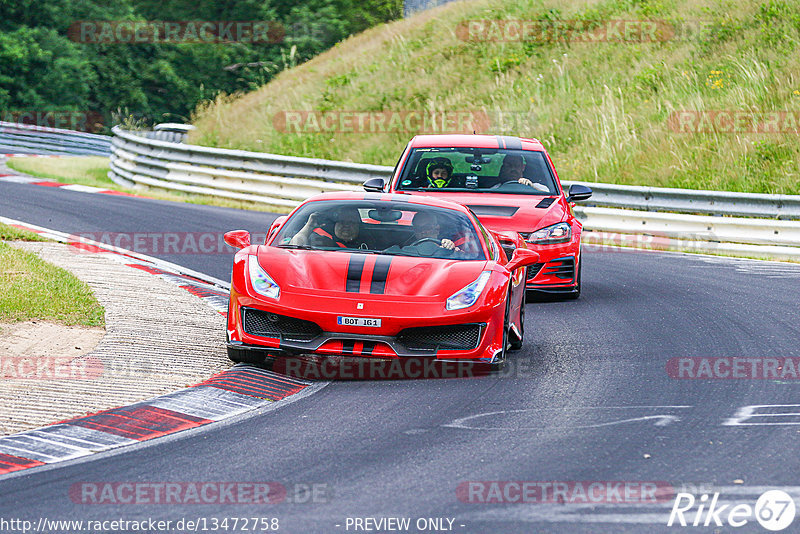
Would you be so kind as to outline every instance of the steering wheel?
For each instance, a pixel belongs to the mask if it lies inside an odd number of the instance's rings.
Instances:
[[[436,244],[437,246],[441,246],[441,242],[439,240],[432,238],[422,238],[412,243],[410,246],[416,246],[425,242],[432,242]]]
[[[518,180],[508,180],[510,181],[501,182],[493,185],[488,189],[495,189],[499,188],[504,185],[509,184],[515,184],[519,183]]]

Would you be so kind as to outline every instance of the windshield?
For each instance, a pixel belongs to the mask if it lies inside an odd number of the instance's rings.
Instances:
[[[477,234],[473,220],[466,214],[452,210],[404,202],[359,200],[345,201],[310,201],[292,214],[271,243],[272,246],[313,250],[339,251],[464,260],[485,260],[485,255]]]
[[[543,152],[521,150],[462,148],[418,148],[412,150],[396,187],[397,190],[413,190],[463,192],[492,192],[508,194],[518,194],[550,196],[559,194],[553,174]]]

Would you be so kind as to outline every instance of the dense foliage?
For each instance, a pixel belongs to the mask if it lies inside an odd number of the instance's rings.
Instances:
[[[116,116],[125,115],[158,122],[186,119],[199,101],[212,98],[221,92],[229,93],[252,90],[270,80],[277,72],[311,58],[349,35],[401,15],[402,3],[396,0],[371,0],[356,2],[348,0],[170,0],[115,0],[0,0],[0,119],[47,111],[97,114],[107,127]],[[225,43],[169,42],[134,43],[84,42],[69,30],[80,21],[271,21],[282,29],[276,42],[231,42]]]

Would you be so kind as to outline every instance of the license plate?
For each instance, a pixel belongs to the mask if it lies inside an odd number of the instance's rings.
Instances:
[[[372,327],[381,327],[381,319],[377,318],[349,317],[338,316],[337,319],[337,324],[345,326]]]

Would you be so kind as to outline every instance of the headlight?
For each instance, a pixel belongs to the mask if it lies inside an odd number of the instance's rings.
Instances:
[[[472,306],[477,301],[490,277],[491,271],[483,271],[476,280],[465,287],[448,298],[446,302],[446,310],[456,310],[466,308]]]
[[[280,294],[280,288],[270,276],[263,269],[259,264],[257,256],[253,255],[248,255],[248,268],[250,281],[254,291],[269,298],[278,299]]]
[[[528,243],[541,244],[550,244],[567,242],[571,240],[571,227],[567,222],[562,222],[538,230],[530,234],[527,239]]]

